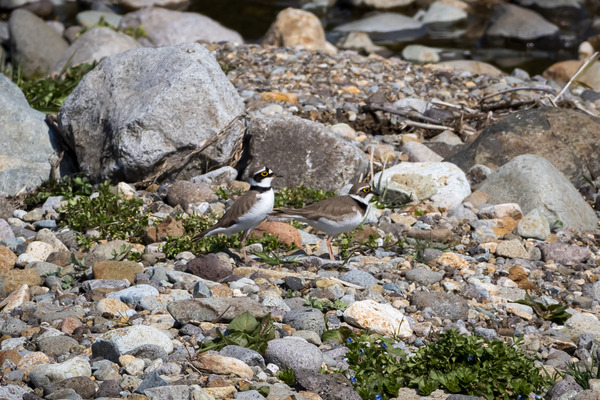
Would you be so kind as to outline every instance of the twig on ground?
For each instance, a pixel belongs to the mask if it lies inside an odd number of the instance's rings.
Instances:
[[[586,72],[592,64],[594,62],[600,57],[600,52],[596,51],[595,53],[590,56],[573,76],[561,91],[556,95],[552,101],[555,104],[575,80],[579,78],[582,74]]]

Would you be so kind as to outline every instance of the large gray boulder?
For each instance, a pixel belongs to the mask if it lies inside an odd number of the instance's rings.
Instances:
[[[488,39],[501,38],[518,40],[523,41],[545,39],[549,39],[555,37],[559,32],[559,28],[534,11],[511,4],[500,4],[495,10],[490,20],[490,24],[485,33]]]
[[[63,54],[54,67],[54,72],[59,72],[63,70],[67,64],[71,67],[86,63],[91,63],[95,61],[99,61],[108,56],[120,53],[124,51],[142,47],[134,38],[106,27],[96,27],[90,29],[76,39],[73,43]]]
[[[67,43],[58,32],[47,24],[43,20],[27,10],[21,9],[16,9],[11,15],[9,21],[10,43],[12,62],[15,67],[18,66],[22,69],[23,76],[27,78],[36,78],[44,76],[50,72],[62,54],[68,47]]]
[[[330,129],[319,123],[292,116],[258,116],[249,121],[248,130],[250,137],[248,152],[250,156],[249,164],[243,175],[244,179],[248,179],[251,172],[265,165],[284,176],[274,180],[274,188],[303,186],[337,192],[348,183],[353,183],[366,176],[369,164],[367,156],[356,146],[334,134]]]
[[[237,43],[243,43],[243,38],[236,32],[221,25],[217,22],[206,16],[196,13],[176,11],[158,7],[149,7],[124,15],[121,20],[119,28],[127,29],[143,27],[146,35],[137,39],[142,45],[155,47],[172,45],[185,42],[198,41],[218,42],[225,41]]]
[[[475,141],[453,156],[448,160],[466,171],[475,164],[483,164],[494,168],[505,164],[516,156],[524,154],[535,154],[550,160],[577,188],[585,182],[585,177],[600,176],[600,123],[595,119],[579,111],[561,108],[547,107],[537,109],[518,111],[500,119],[482,131]]]
[[[335,30],[341,32],[366,32],[374,42],[408,41],[422,36],[426,34],[427,30],[422,23],[415,19],[398,13],[384,12],[367,16],[359,20],[350,22],[336,27]]]
[[[562,222],[566,228],[571,228],[581,231],[592,231],[597,229],[597,218],[595,213],[565,176],[549,161],[539,156],[527,154],[519,156],[508,162],[487,178],[481,185],[479,190],[490,195],[488,202],[492,204],[513,203],[519,204],[524,214],[528,214],[531,210],[538,209],[551,223],[558,220]]]
[[[58,147],[56,139],[45,122],[45,114],[31,108],[21,90],[8,78],[0,73],[0,131],[2,135],[2,144],[0,148],[0,196],[12,196],[16,194],[22,189],[32,189],[50,177],[51,164],[57,160],[54,149]]]
[[[209,51],[197,42],[168,47],[135,49],[108,57],[86,76],[64,102],[58,116],[61,133],[65,141],[75,152],[81,169],[90,172],[95,178],[137,181],[153,173],[158,166],[177,165],[206,140],[224,130],[218,141],[201,152],[201,165],[223,163],[231,157],[242,131],[240,124],[229,124],[244,111],[244,103]],[[197,175],[200,168],[193,161],[177,172],[180,178]]]

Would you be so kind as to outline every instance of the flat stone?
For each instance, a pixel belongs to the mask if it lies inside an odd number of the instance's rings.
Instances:
[[[315,371],[319,370],[323,361],[323,356],[320,350],[314,345],[309,343],[303,339],[295,337],[289,337],[281,339],[275,339],[268,342],[267,349],[265,353],[265,361],[269,363],[273,363],[277,365],[281,368],[289,367],[296,371],[305,369]]]
[[[439,292],[414,292],[412,298],[412,302],[417,308],[422,309],[429,307],[441,318],[447,318],[453,321],[466,320],[468,316],[469,306],[468,302],[462,297],[451,293]]]
[[[208,298],[204,299],[197,299],[177,301],[171,303],[166,307],[176,321],[183,326],[191,321],[213,321],[218,317],[223,321],[230,321],[239,315],[247,311],[251,313],[256,317],[264,317],[268,313],[267,309],[255,301],[248,298]]]
[[[397,335],[401,337],[408,337],[412,335],[412,331],[402,312],[394,308],[389,304],[382,304],[372,300],[364,300],[352,303],[344,312],[344,320],[349,323],[358,327],[374,331],[383,335]]]
[[[126,354],[131,351],[142,345],[155,345],[159,346],[168,354],[173,351],[173,344],[167,335],[160,330],[147,325],[135,325],[129,327],[114,329],[98,337],[92,346],[92,351],[93,357],[102,357],[117,363],[120,356]]]

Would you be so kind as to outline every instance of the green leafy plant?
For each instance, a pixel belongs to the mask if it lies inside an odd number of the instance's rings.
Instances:
[[[117,261],[121,261],[127,259],[133,261],[138,261],[142,258],[142,254],[133,250],[133,246],[124,244],[122,244],[118,252],[116,250],[112,250],[112,256],[111,260]]]
[[[567,362],[567,369],[563,374],[572,376],[575,381],[585,390],[590,389],[589,380],[592,379],[600,379],[600,363],[597,363],[597,353],[595,349],[592,349],[590,362],[585,361],[581,361],[577,363]]]
[[[267,252],[263,251],[264,252],[256,252],[253,254],[259,257],[260,262],[264,263],[268,265],[279,265],[288,264],[292,265],[301,263],[300,257],[287,257],[283,256],[279,251],[271,251]]]
[[[90,176],[84,173],[77,175],[65,176],[59,179],[50,179],[44,182],[25,198],[25,204],[29,206],[34,206],[43,203],[49,196],[62,196],[64,200],[69,200],[76,196],[88,196],[93,192],[93,187]]]
[[[251,349],[263,354],[266,350],[268,342],[276,337],[273,325],[273,317],[269,314],[259,320],[248,312],[244,312],[230,322],[225,333],[218,329],[216,331],[217,337],[206,342],[199,342],[200,353],[211,350],[219,350],[228,345],[237,345]]]
[[[551,321],[556,323],[562,325],[571,317],[571,314],[566,311],[568,307],[562,304],[556,304],[546,305],[540,302],[536,301],[526,292],[524,300],[519,300],[515,303],[523,304],[531,307],[537,315],[545,320]]]
[[[349,257],[350,254],[362,248],[372,249],[376,249],[380,247],[386,248],[390,248],[395,241],[392,235],[387,235],[383,238],[383,242],[382,246],[379,245],[376,235],[370,235],[367,239],[357,243],[355,239],[356,232],[365,228],[362,224],[359,227],[352,231],[340,234],[339,236],[338,243],[339,254],[344,258]]]
[[[78,84],[82,78],[96,66],[97,62],[90,64],[81,64],[62,72],[55,78],[50,77],[30,80],[23,79],[21,67],[14,70],[11,77],[13,81],[23,92],[27,100],[31,107],[39,111],[47,113],[57,113],[66,98]]]
[[[295,373],[293,369],[289,367],[286,367],[281,370],[277,376],[279,380],[280,380],[285,383],[289,386],[294,387],[295,381]]]
[[[412,356],[408,356],[402,351],[393,347],[395,340],[377,335],[351,335],[346,338],[348,364],[354,373],[350,378],[355,388],[363,399],[380,398],[384,400],[396,396],[400,387],[411,387],[419,390],[420,394],[427,395],[438,388],[451,392],[484,397],[488,399],[526,399],[530,392],[538,393],[547,389],[552,383],[540,374],[540,369],[519,347],[522,341],[518,340],[511,346],[499,340],[488,341],[478,335],[463,336],[453,329],[442,334],[439,339],[421,348]]]
[[[63,207],[59,209],[61,226],[66,226],[75,231],[83,233],[90,229],[96,229],[100,234],[93,240],[110,239],[127,239],[134,242],[140,242],[144,231],[148,224],[148,214],[144,212],[142,199],[136,198],[126,199],[114,193],[109,182],[104,182],[99,187],[96,196],[83,196],[72,199]]]
[[[323,300],[313,297],[305,296],[304,298],[306,302],[309,307],[317,309],[323,312],[326,312],[330,310],[336,310],[345,311],[349,304],[339,299],[337,299],[333,302],[327,299]]]
[[[275,194],[275,198],[274,207],[277,208],[283,207],[288,208],[302,208],[309,204],[331,197],[335,196],[335,193],[325,191],[321,189],[316,189],[308,188],[304,186],[301,186],[296,188],[285,188],[278,190]]]

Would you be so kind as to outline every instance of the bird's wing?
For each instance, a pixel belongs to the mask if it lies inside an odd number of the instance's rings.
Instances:
[[[360,211],[354,199],[348,196],[338,196],[319,201],[301,209],[278,209],[274,210],[274,215],[284,217],[288,217],[292,218],[297,217],[301,219],[316,220],[323,218],[331,219],[332,217],[338,218],[342,218],[345,216],[352,216],[356,214],[356,212]]]
[[[250,201],[258,192],[251,190],[245,193],[237,199],[234,203],[218,221],[214,226],[194,236],[192,240],[197,240],[203,237],[210,232],[218,228],[227,228],[233,225],[238,221],[238,217],[247,213],[255,202]]]

